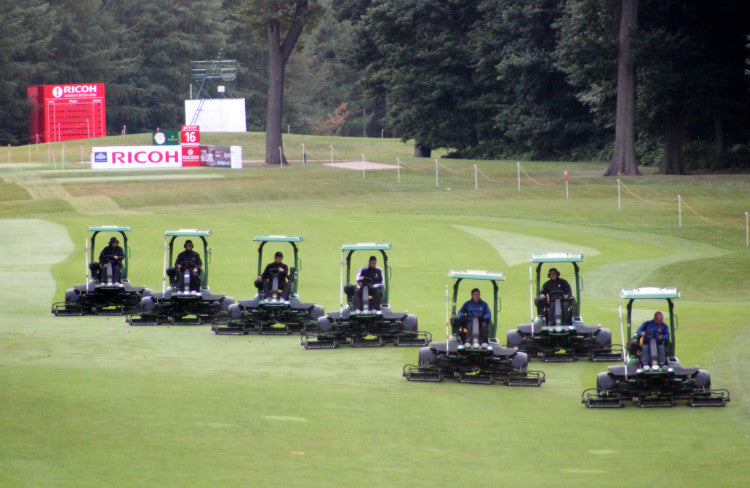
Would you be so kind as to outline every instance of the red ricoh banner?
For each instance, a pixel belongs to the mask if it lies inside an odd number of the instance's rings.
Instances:
[[[31,143],[59,141],[100,137],[106,137],[105,86],[102,82],[83,84],[36,85],[27,87],[27,94],[32,107],[29,124],[29,137]]]

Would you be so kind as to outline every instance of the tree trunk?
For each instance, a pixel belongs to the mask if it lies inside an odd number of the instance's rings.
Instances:
[[[269,47],[269,64],[267,102],[266,133],[266,164],[273,165],[279,165],[288,163],[283,155],[282,128],[282,119],[284,84],[285,64],[282,54],[278,22],[272,21],[268,23]]]
[[[683,116],[676,111],[669,114],[666,121],[664,154],[660,171],[664,174],[676,175],[685,174],[682,153],[683,131]]]
[[[423,157],[427,158],[431,157],[431,149],[429,146],[416,142],[415,141],[414,150],[414,157]]]
[[[634,134],[635,114],[635,74],[633,62],[631,56],[631,42],[630,35],[632,30],[637,27],[637,18],[638,0],[622,0],[622,8],[619,35],[617,91],[615,131],[615,142],[612,160],[605,175],[639,175],[635,153],[635,138]]]
[[[307,0],[300,0],[296,1],[291,19],[291,23],[283,41],[281,41],[280,22],[273,17],[280,12],[277,0],[270,0],[268,4],[268,11],[271,18],[268,22],[268,40],[269,68],[266,134],[266,164],[273,165],[279,165],[288,164],[283,152],[282,135],[282,118],[285,68],[292,51],[302,32],[303,24],[303,15],[308,6]]]

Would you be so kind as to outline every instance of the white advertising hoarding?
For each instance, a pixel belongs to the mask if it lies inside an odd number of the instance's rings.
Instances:
[[[201,132],[246,132],[247,128],[246,121],[245,98],[237,99],[218,98],[220,99],[199,99],[185,100],[185,124],[194,124],[200,126]],[[194,116],[198,112],[197,118]]]
[[[171,169],[182,168],[181,146],[115,146],[111,147],[92,147],[91,168],[96,170],[127,169]]]

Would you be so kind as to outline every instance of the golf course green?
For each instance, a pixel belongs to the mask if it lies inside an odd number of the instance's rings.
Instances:
[[[448,486],[579,487],[746,487],[750,476],[746,455],[750,448],[750,251],[746,245],[746,213],[750,208],[750,174],[664,176],[643,167],[644,176],[620,178],[604,177],[605,162],[473,161],[411,157],[412,146],[397,140],[285,135],[289,167],[263,166],[263,134],[202,134],[204,143],[243,146],[244,169],[186,168],[179,171],[92,172],[87,162],[91,145],[148,144],[149,134],[8,149],[0,159],[0,486],[109,487],[423,487]],[[407,382],[402,376],[403,365],[417,363],[418,348],[350,348],[304,351],[299,336],[217,336],[206,326],[131,327],[119,316],[54,317],[49,306],[63,298],[66,289],[85,280],[84,248],[90,225],[130,225],[130,282],[162,290],[164,235],[166,229],[211,229],[210,291],[250,299],[257,270],[257,235],[301,235],[300,298],[332,310],[340,308],[340,247],[344,242],[391,242],[391,308],[417,314],[420,327],[441,341],[445,336],[446,287],[450,269],[481,269],[504,272],[497,338],[504,343],[506,331],[530,319],[529,258],[533,251],[583,251],[582,317],[612,330],[614,342],[620,343],[619,289],[640,286],[678,287],[676,348],[680,362],[710,370],[713,387],[729,389],[732,401],[724,408],[659,408],[587,409],[581,402],[582,390],[593,387],[608,363],[546,363],[532,359],[528,368],[545,371],[546,383],[538,388]],[[359,171],[326,166],[332,155],[336,162],[365,160],[400,167],[396,169]],[[665,304],[637,303],[638,325]],[[572,269],[560,268],[563,278],[572,279]],[[472,283],[461,284],[468,300]],[[301,163],[303,143],[309,164]]]

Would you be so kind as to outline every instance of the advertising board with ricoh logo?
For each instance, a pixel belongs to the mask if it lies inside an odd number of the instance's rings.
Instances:
[[[84,98],[95,98],[104,97],[104,83],[89,83],[87,84],[71,84],[49,85],[45,85],[44,88],[45,97],[49,99],[64,99],[73,98],[77,99]]]
[[[97,170],[121,170],[162,169],[174,169],[182,167],[182,152],[180,146],[115,146],[111,147],[92,147],[91,168]]]

